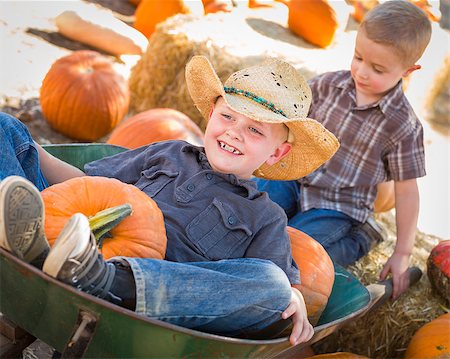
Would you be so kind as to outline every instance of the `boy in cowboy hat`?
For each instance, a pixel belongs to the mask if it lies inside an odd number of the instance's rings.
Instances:
[[[393,298],[397,297],[408,288],[409,282],[407,269],[414,244],[419,207],[419,195],[416,178],[425,175],[423,132],[421,124],[403,93],[402,78],[421,68],[416,63],[428,44],[431,34],[431,25],[425,13],[412,3],[404,1],[388,1],[372,9],[365,17],[358,30],[351,70],[325,73],[314,78],[309,82],[313,93],[313,102],[309,113],[340,139],[341,147],[334,157],[318,170],[296,181],[286,181],[282,182],[259,180],[258,188],[269,193],[270,198],[284,208],[289,218],[289,225],[300,229],[321,243],[336,263],[345,266],[350,265],[367,253],[374,244],[383,240],[384,232],[372,216],[378,183],[393,180],[395,189],[397,236],[394,252],[386,263],[380,275],[382,280],[391,272],[394,286]]]
[[[301,75],[289,64],[275,60],[236,72],[223,85],[206,57],[195,56],[186,67],[186,79],[192,99],[199,110],[208,121],[203,147],[197,147],[182,141],[164,141],[93,162],[85,166],[86,174],[113,177],[136,186],[155,200],[164,215],[168,241],[165,261],[143,258],[119,258],[106,262],[97,251],[86,217],[76,213],[66,225],[49,253],[46,239],[37,229],[42,226],[42,205],[38,191],[24,179],[10,177],[0,184],[0,194],[3,205],[4,228],[0,228],[0,245],[38,266],[43,263],[44,272],[82,290],[152,318],[207,332],[232,336],[247,336],[282,319],[292,318],[293,327],[290,339],[292,345],[309,340],[313,334],[301,293],[290,287],[300,281],[299,272],[292,257],[284,212],[263,193],[259,192],[251,179],[253,175],[268,179],[291,179],[300,177],[312,171],[332,156],[339,146],[336,138],[315,120],[306,118],[311,97],[309,88]],[[36,235],[29,241],[9,230],[17,213],[6,205],[21,194],[28,196],[36,201],[37,214],[24,214],[26,221],[36,223]],[[52,167],[55,159],[40,151],[44,176]],[[61,162],[55,162],[64,178],[80,174],[69,167],[61,172]],[[33,248],[33,256],[28,255],[29,248]]]

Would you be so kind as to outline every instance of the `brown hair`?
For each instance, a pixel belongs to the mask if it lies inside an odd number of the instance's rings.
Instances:
[[[403,65],[410,66],[414,64],[421,57],[429,42],[431,37],[431,24],[425,12],[415,5],[405,0],[391,0],[377,6],[366,14],[360,26],[365,32],[367,37],[371,40],[375,42],[388,45],[392,47],[399,57]]]

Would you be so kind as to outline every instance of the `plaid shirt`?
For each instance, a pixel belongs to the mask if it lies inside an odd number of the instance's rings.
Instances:
[[[373,210],[373,203],[376,196],[376,184],[391,179],[398,181],[425,176],[425,170],[422,126],[403,93],[401,81],[377,103],[358,107],[356,103],[356,94],[353,80],[349,71],[337,71],[318,76],[310,80],[313,97],[309,117],[319,121],[338,138],[341,146],[335,156],[313,173],[299,180],[301,190],[300,209],[304,211],[314,208],[333,209],[344,213],[359,221],[364,222]]]

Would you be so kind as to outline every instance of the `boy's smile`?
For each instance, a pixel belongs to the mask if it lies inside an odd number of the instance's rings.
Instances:
[[[390,45],[380,43],[370,40],[362,28],[357,35],[354,56],[351,65],[351,74],[355,83],[357,98],[357,105],[361,106],[377,102],[379,100],[396,85],[401,78],[405,77],[415,70],[421,67],[417,65],[409,66],[403,65],[399,57]]]
[[[232,110],[225,102],[223,98],[219,98],[212,109],[204,137],[205,151],[209,162],[214,170],[218,172],[233,174],[241,178],[250,179],[254,171],[264,163],[271,165],[275,164],[289,152],[291,145],[286,142],[288,131],[287,127],[282,124],[272,124],[255,121],[243,115]]]

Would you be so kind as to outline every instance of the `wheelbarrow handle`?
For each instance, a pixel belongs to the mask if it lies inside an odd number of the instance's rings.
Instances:
[[[366,287],[370,294],[371,298],[371,305],[369,310],[375,309],[387,301],[392,296],[393,288],[393,282],[392,277],[388,279],[384,280],[377,283],[371,284]],[[418,282],[422,276],[422,272],[420,268],[416,267],[411,267],[408,269],[409,279],[409,285],[411,286]]]

